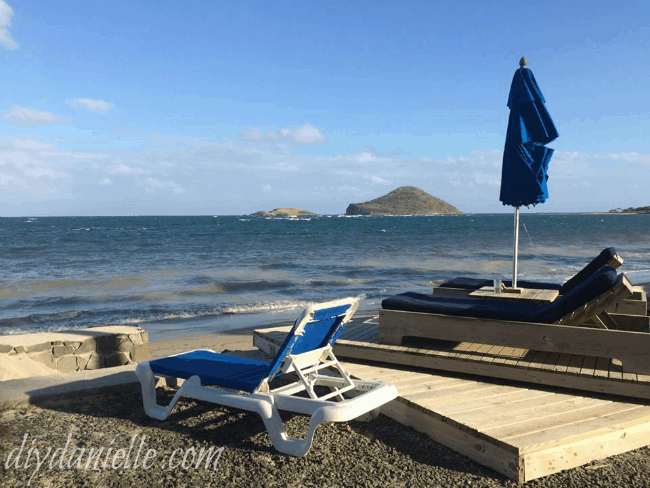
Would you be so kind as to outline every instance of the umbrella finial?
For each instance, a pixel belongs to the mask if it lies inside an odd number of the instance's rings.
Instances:
[[[525,56],[522,56],[519,62],[520,67],[523,68],[527,67],[527,60]]]

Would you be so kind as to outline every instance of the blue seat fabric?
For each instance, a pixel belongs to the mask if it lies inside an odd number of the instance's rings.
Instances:
[[[159,374],[187,379],[192,376],[197,375],[201,378],[201,384],[208,386],[216,386],[248,392],[252,392],[269,373],[272,365],[268,362],[235,357],[204,350],[197,350],[182,354],[150,361],[150,367],[155,374]]]

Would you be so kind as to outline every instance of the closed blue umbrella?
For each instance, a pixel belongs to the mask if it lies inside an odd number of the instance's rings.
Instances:
[[[520,68],[515,72],[512,82],[508,102],[510,112],[503,158],[500,200],[503,204],[515,207],[515,220],[513,272],[513,288],[516,288],[517,272],[519,221],[519,208],[523,205],[527,206],[545,202],[548,197],[547,174],[549,163],[554,150],[544,146],[558,137],[558,132],[545,105],[545,100],[531,70],[526,67],[526,60],[523,56],[520,61]]]

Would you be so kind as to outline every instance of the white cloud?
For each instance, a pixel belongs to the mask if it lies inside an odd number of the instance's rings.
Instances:
[[[20,149],[31,150],[49,150],[56,148],[51,144],[28,139],[12,139],[11,144],[14,148]]]
[[[390,181],[375,175],[364,175],[365,179],[370,181],[371,185],[386,185],[391,183]]]
[[[272,191],[272,189],[271,185],[265,184],[261,185],[260,184],[260,189],[264,192],[268,192]]]
[[[0,45],[2,45],[7,49],[14,50],[18,48],[18,44],[12,38],[7,29],[11,24],[11,20],[13,13],[12,9],[4,0],[0,0]]]
[[[368,149],[358,155],[354,158],[357,162],[363,164],[370,163],[383,162],[387,162],[391,160],[391,158],[381,157],[376,155],[373,150]]]
[[[294,129],[282,129],[278,132],[270,131],[263,133],[257,128],[244,130],[240,136],[241,138],[249,142],[264,143],[271,142],[275,142],[283,140],[290,145],[314,145],[323,143],[326,140],[319,129],[308,123],[306,123],[299,127]]]
[[[83,108],[89,112],[98,113],[105,113],[115,107],[112,103],[101,100],[97,100],[88,98],[77,98],[75,99],[65,101],[69,105],[76,108]]]
[[[106,172],[110,174],[135,175],[146,173],[143,169],[131,167],[121,163],[119,165],[113,166],[107,169]]]
[[[41,111],[31,108],[22,107],[15,105],[4,113],[4,120],[22,127],[29,128],[35,127],[40,125],[61,124],[68,123],[69,119],[65,117],[59,116],[46,111]]]
[[[145,180],[147,186],[146,191],[152,193],[159,189],[167,190],[166,189],[172,190],[176,194],[181,194],[186,192],[186,189],[174,182],[169,180],[161,180],[157,178],[147,177]]]
[[[103,186],[107,186],[112,185],[113,182],[112,181],[110,178],[105,176],[99,182],[99,184]]]

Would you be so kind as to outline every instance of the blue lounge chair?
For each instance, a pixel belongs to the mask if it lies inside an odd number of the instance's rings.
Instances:
[[[273,444],[278,451],[292,455],[304,455],[309,451],[316,427],[323,421],[342,422],[351,420],[371,411],[397,397],[397,388],[387,383],[355,380],[345,371],[332,352],[332,346],[341,333],[343,325],[350,320],[358,305],[356,299],[348,298],[306,307],[296,322],[271,362],[234,357],[203,349],[140,363],[135,370],[141,384],[145,412],[148,416],[161,420],[168,417],[179,398],[184,397],[207,401],[222,405],[256,412],[262,417]],[[278,409],[312,416],[305,440],[287,436]],[[168,406],[161,406],[156,403],[156,375],[185,379]],[[293,372],[298,376],[298,380],[272,390],[270,383],[274,378]],[[318,386],[329,387],[329,393],[319,396],[314,389]],[[337,374],[320,374],[326,368],[334,369]],[[309,398],[294,396],[305,391]],[[345,399],[344,395],[355,395]]]
[[[561,295],[569,292],[603,267],[607,266],[616,269],[623,263],[623,259],[618,255],[613,247],[605,249],[581,270],[571,278],[561,285],[552,283],[524,281],[518,280],[517,284],[520,288],[541,289],[558,290]],[[434,288],[434,294],[439,295],[449,295],[458,296],[465,295],[486,286],[492,285],[493,281],[480,278],[464,277],[458,277],[445,282]],[[504,281],[504,286],[511,287],[511,281]],[[458,290],[455,293],[451,290]]]
[[[448,297],[409,292],[393,296],[382,301],[382,309],[390,310],[437,314],[449,316],[466,317],[522,322],[554,324],[580,325],[587,320],[594,320],[600,328],[608,328],[606,323],[612,321],[605,309],[632,294],[631,284],[623,274],[617,276],[616,271],[609,267],[603,267],[580,284],[552,302],[542,305],[514,301],[498,300],[479,300],[474,298]]]

